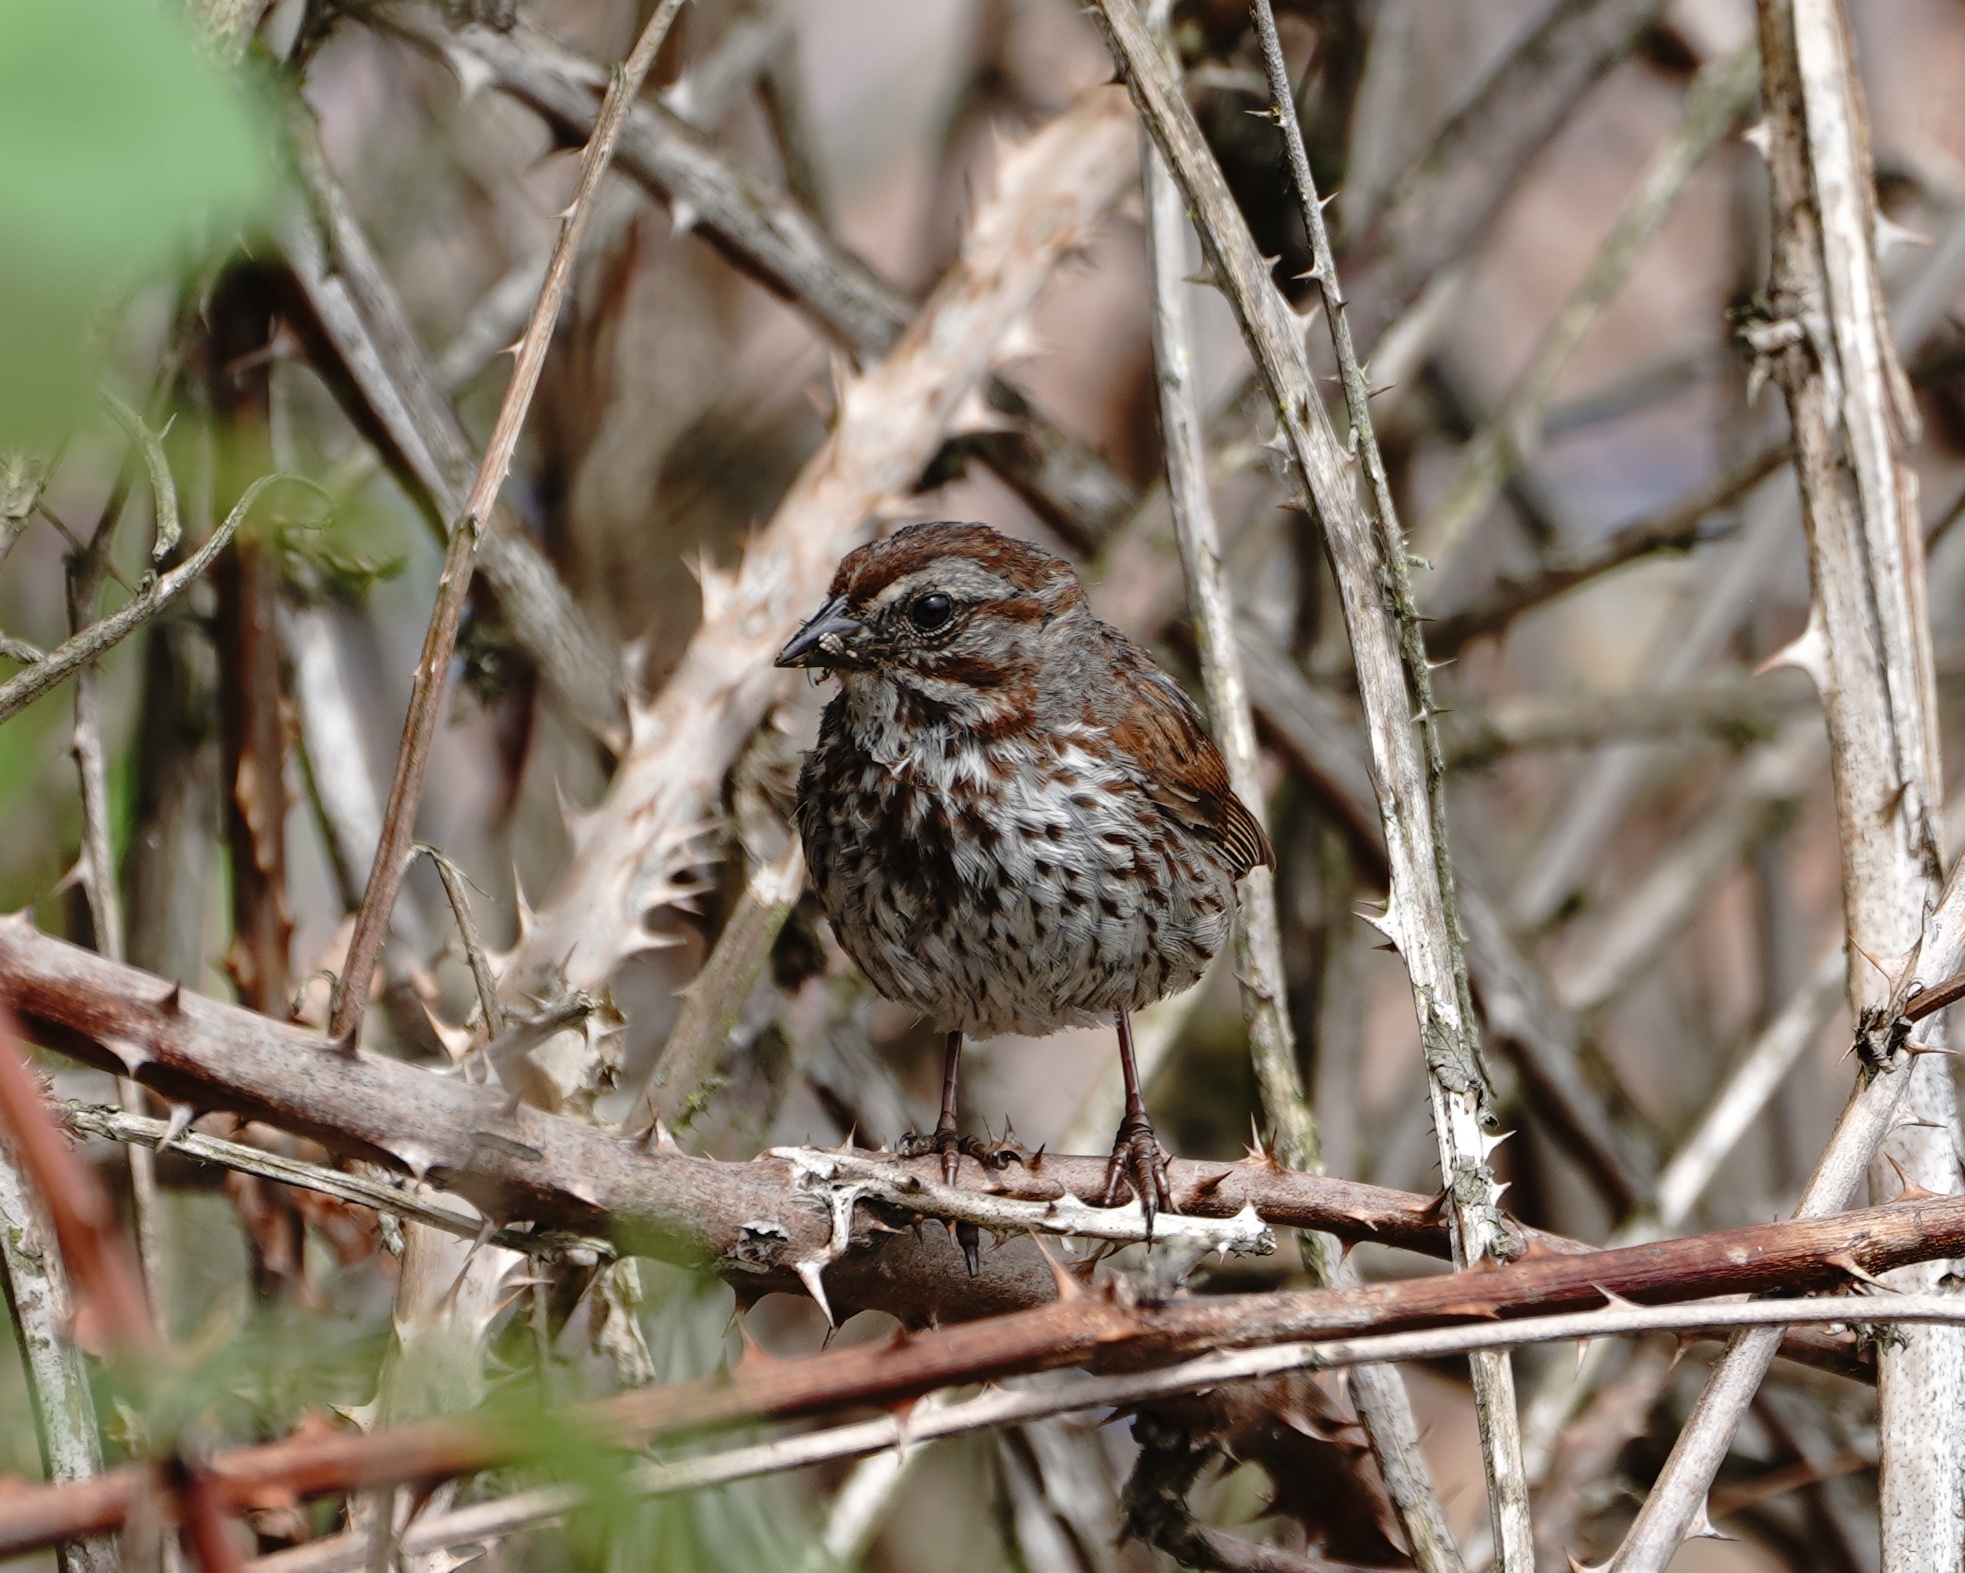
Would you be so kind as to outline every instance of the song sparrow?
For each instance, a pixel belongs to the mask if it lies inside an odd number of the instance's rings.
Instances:
[[[1261,825],[1230,788],[1222,760],[1191,700],[1137,645],[1095,616],[1069,563],[981,524],[941,522],[911,526],[850,553],[838,567],[826,604],[779,653],[778,666],[828,669],[841,682],[799,778],[796,817],[814,888],[843,947],[883,996],[912,1007],[947,1031],[943,1100],[936,1132],[913,1149],[940,1151],[951,1182],[963,1151],[987,1160],[987,1148],[956,1131],[956,1083],[963,1036],[1031,1035],[1116,1019],[1127,1100],[1102,1198],[1109,1206],[1130,1182],[1151,1227],[1156,1207],[1171,1210],[1163,1154],[1143,1106],[1128,1013],[1194,983],[1229,936],[1237,878],[1273,858]]]

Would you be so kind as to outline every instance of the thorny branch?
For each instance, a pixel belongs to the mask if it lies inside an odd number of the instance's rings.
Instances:
[[[1076,1293],[1052,1305],[893,1342],[851,1347],[792,1360],[749,1361],[722,1377],[641,1390],[594,1402],[578,1412],[585,1432],[604,1445],[627,1448],[749,1420],[798,1418],[868,1404],[892,1405],[942,1388],[1067,1367],[1171,1366],[1140,1397],[1313,1364],[1336,1366],[1587,1335],[1596,1324],[1559,1313],[1610,1305],[1617,1331],[1810,1319],[1846,1324],[1852,1313],[1844,1295],[1811,1304],[1715,1303],[1713,1299],[1777,1282],[1787,1292],[1839,1288],[1879,1271],[1957,1250],[1965,1236],[1965,1200],[1901,1203],[1831,1220],[1770,1225],[1629,1250],[1543,1258],[1483,1272],[1353,1288],[1128,1303],[1125,1297]],[[371,1435],[307,1435],[214,1457],[208,1471],[221,1503],[244,1506],[274,1489],[310,1494],[460,1474],[532,1457],[538,1443],[522,1426],[453,1417]],[[129,1466],[78,1485],[23,1488],[0,1502],[0,1554],[15,1554],[60,1536],[114,1526],[127,1512],[141,1474]],[[1909,1317],[1958,1320],[1965,1311],[1950,1297],[1932,1296],[1905,1302]],[[1620,1301],[1626,1287],[1667,1303],[1664,1316]],[[1392,1337],[1430,1327],[1441,1330],[1394,1343]]]
[[[1496,1122],[1488,1103],[1447,835],[1444,763],[1426,653],[1408,580],[1405,542],[1369,408],[1370,388],[1353,342],[1335,261],[1268,0],[1251,0],[1272,97],[1310,246],[1312,267],[1344,393],[1350,457],[1360,462],[1370,500],[1370,535],[1336,525],[1333,510],[1355,507],[1355,480],[1321,454],[1327,474],[1318,476],[1303,438],[1312,429],[1334,450],[1334,438],[1295,337],[1256,349],[1307,491],[1314,500],[1342,594],[1375,765],[1391,875],[1383,929],[1406,960],[1419,1020],[1441,1162],[1452,1198],[1458,1264],[1470,1265],[1494,1254],[1485,1219],[1496,1211],[1499,1191],[1485,1161]],[[1489,1500],[1489,1519],[1504,1571],[1532,1567],[1533,1549],[1512,1370],[1505,1355],[1481,1353],[1471,1363]],[[1273,309],[1274,293],[1264,275],[1247,283]],[[1298,352],[1285,362],[1273,353],[1283,342]]]
[[[0,724],[7,720],[76,671],[91,662],[163,611],[195,583],[219,556],[265,489],[279,481],[313,488],[311,483],[297,476],[272,476],[256,481],[199,550],[178,567],[152,579],[116,611],[81,630],[50,653],[0,685]]]

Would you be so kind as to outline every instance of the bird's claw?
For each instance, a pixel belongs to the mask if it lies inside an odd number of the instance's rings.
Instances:
[[[1024,1163],[1025,1159],[1021,1148],[1010,1139],[993,1145],[976,1136],[961,1133],[950,1124],[943,1124],[926,1136],[913,1133],[904,1134],[896,1144],[897,1154],[906,1159],[938,1153],[941,1157],[945,1184],[955,1185],[960,1158],[965,1155],[972,1158],[987,1171],[1002,1171],[1012,1162]],[[971,1279],[980,1273],[980,1231],[974,1223],[964,1221],[948,1223],[950,1235],[962,1252]]]
[[[1146,1239],[1150,1247],[1156,1213],[1174,1211],[1168,1177],[1168,1156],[1159,1143],[1150,1119],[1142,1110],[1127,1114],[1117,1130],[1098,1205],[1110,1207],[1121,1204],[1128,1191],[1139,1198],[1144,1218]]]
[[[992,1144],[974,1135],[961,1133],[951,1125],[939,1125],[935,1131],[925,1136],[913,1133],[904,1134],[897,1144],[897,1153],[905,1159],[939,1153],[942,1158],[944,1181],[951,1186],[955,1183],[960,1159],[964,1155],[971,1157],[987,1171],[999,1172],[1007,1168],[1011,1162],[1024,1163],[1024,1156],[1020,1147],[1009,1141]]]

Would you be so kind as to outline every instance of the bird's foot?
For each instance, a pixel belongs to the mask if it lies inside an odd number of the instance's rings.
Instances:
[[[1142,1109],[1128,1113],[1118,1126],[1098,1206],[1119,1206],[1129,1192],[1139,1198],[1144,1216],[1147,1244],[1151,1245],[1154,1220],[1158,1212],[1174,1212],[1167,1172],[1168,1156],[1159,1143],[1151,1121]]]
[[[960,1158],[965,1155],[974,1159],[987,1171],[1001,1172],[1012,1162],[1024,1163],[1023,1150],[1011,1138],[993,1145],[979,1137],[959,1132],[952,1123],[942,1123],[929,1135],[905,1134],[900,1138],[896,1149],[900,1157],[911,1158],[937,1153],[941,1155],[945,1183],[953,1185],[956,1180]]]
[[[941,1155],[945,1184],[954,1185],[961,1156],[973,1157],[986,1171],[1002,1171],[1012,1162],[1025,1163],[1023,1150],[1006,1131],[1005,1141],[993,1145],[976,1136],[961,1134],[951,1122],[945,1121],[930,1135],[904,1134],[897,1143],[897,1154],[905,1159],[937,1153]],[[948,1230],[962,1252],[971,1279],[980,1275],[980,1231],[972,1221],[950,1221]]]

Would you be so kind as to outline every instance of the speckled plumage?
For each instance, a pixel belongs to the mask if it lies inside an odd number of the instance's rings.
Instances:
[[[850,554],[834,578],[831,603],[787,651],[786,659],[830,668],[842,683],[800,776],[797,818],[813,886],[844,948],[878,990],[944,1029],[974,1035],[1035,1034],[1106,1021],[1193,984],[1230,935],[1236,878],[1271,857],[1260,827],[1229,788],[1222,762],[1191,701],[1133,642],[1093,615],[1069,563],[978,524],[918,525]],[[949,624],[925,633],[915,623],[928,596],[949,598]]]

